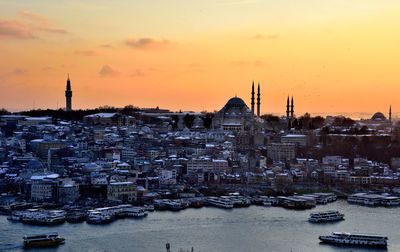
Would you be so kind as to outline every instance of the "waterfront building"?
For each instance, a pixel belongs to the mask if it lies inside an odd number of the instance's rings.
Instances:
[[[71,180],[64,180],[66,181],[62,181],[61,185],[59,185],[58,190],[59,203],[66,204],[71,202],[75,202],[80,196],[79,189],[79,185],[73,181]]]
[[[31,177],[30,199],[34,202],[57,202],[58,200],[58,186],[59,184],[58,179],[59,175],[57,174],[53,174],[49,175],[36,175]]]
[[[107,199],[111,201],[115,201],[130,202],[136,200],[136,187],[133,182],[112,182],[108,184],[107,189]]]

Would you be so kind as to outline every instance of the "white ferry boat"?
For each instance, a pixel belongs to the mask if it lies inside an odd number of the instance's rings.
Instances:
[[[17,211],[13,211],[10,217],[9,216],[9,220],[13,220],[20,221],[23,223],[27,224],[40,225],[50,225],[61,224],[65,222],[65,211],[61,210],[49,210],[31,209],[27,209],[29,210]]]
[[[234,207],[233,202],[230,201],[230,200],[217,197],[209,197],[207,200],[208,204],[212,206],[219,207],[219,208],[232,209]]]
[[[344,214],[343,214],[338,211],[323,211],[321,212],[317,212],[311,213],[309,218],[309,222],[318,223],[332,222],[344,220]]]
[[[104,224],[112,222],[114,219],[113,215],[110,214],[103,211],[89,210],[89,214],[88,214],[86,222],[90,224]]]
[[[360,246],[371,247],[387,247],[387,245],[388,237],[379,235],[358,234],[354,234],[341,232],[334,232],[330,235],[324,236],[318,236],[321,241],[321,242],[326,243],[342,245]]]
[[[144,217],[148,215],[147,211],[144,208],[140,207],[130,207],[125,209],[124,208],[123,215],[127,217],[132,217],[137,218]]]

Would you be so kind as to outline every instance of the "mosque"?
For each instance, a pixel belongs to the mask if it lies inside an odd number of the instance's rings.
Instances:
[[[257,98],[257,110],[255,114],[255,100],[254,80],[252,84],[251,99],[251,108],[248,107],[244,101],[240,98],[236,96],[228,100],[228,101],[222,109],[216,113],[213,119],[212,124],[212,129],[221,129],[225,131],[241,132],[248,131],[246,132],[254,131],[259,121],[262,120],[260,117],[261,95],[260,90],[260,83],[258,83]]]

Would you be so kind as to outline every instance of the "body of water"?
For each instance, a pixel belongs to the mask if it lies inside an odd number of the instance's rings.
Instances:
[[[342,200],[326,205],[320,205],[313,209],[301,211],[284,209],[280,207],[268,207],[254,206],[229,210],[215,208],[187,209],[179,212],[157,211],[149,214],[145,219],[121,219],[105,225],[92,225],[84,223],[71,224],[67,223],[56,226],[34,226],[8,221],[6,216],[0,216],[0,250],[13,251],[22,251],[22,236],[26,234],[33,234],[47,232],[57,232],[66,239],[66,243],[56,248],[46,249],[46,251],[129,251],[152,252],[165,251],[165,243],[170,242],[172,252],[177,252],[181,248],[189,251],[193,246],[195,252],[258,252],[265,251],[284,252],[365,251],[386,251],[381,249],[363,249],[355,247],[337,247],[319,243],[318,236],[336,231],[371,233],[387,235],[389,239],[388,251],[400,251],[400,208],[374,208],[355,205],[350,205]],[[345,214],[346,221],[326,224],[312,224],[307,221],[310,211],[337,210]]]

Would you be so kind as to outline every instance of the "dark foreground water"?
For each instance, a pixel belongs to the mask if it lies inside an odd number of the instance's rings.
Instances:
[[[0,216],[0,250],[15,251],[22,251],[21,238],[24,234],[29,234],[58,231],[61,236],[66,237],[66,243],[57,248],[45,249],[45,251],[119,251],[160,252],[165,251],[165,243],[170,242],[172,252],[176,252],[181,248],[189,251],[193,246],[195,252],[236,252],[283,251],[287,252],[342,251],[387,251],[381,249],[363,249],[348,247],[336,247],[319,243],[317,236],[335,231],[359,232],[385,234],[389,237],[388,251],[400,251],[400,208],[373,208],[347,204],[344,200],[318,207],[314,209],[303,211],[288,210],[278,207],[266,207],[252,206],[248,208],[225,210],[215,208],[187,209],[180,212],[153,212],[143,219],[128,219],[118,220],[108,225],[90,225],[85,223],[73,224],[66,223],[58,226],[49,227],[33,226],[8,221],[5,216]],[[326,224],[312,224],[307,221],[310,211],[332,210],[340,210],[345,214],[346,220],[338,223]]]

